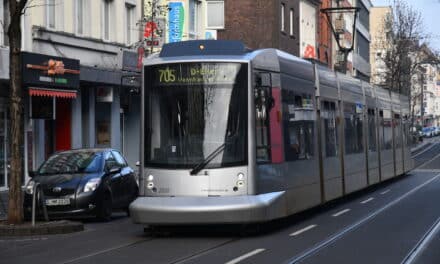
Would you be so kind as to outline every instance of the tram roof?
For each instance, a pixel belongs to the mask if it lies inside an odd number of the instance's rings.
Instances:
[[[253,50],[246,48],[244,44],[240,41],[222,40],[191,40],[189,41],[185,41],[165,44],[160,53],[152,55],[145,60],[145,65],[158,64],[170,62],[185,61],[198,61],[202,60],[211,61],[250,61],[256,59],[261,55],[265,54],[289,61],[306,64],[311,64],[310,62],[294,56],[285,52],[271,48],[267,49],[263,49]]]

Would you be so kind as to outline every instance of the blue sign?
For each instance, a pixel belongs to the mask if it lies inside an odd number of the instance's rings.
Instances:
[[[178,42],[182,40],[183,33],[184,19],[184,10],[183,3],[181,2],[170,2],[168,5],[170,9],[169,12],[169,43]]]

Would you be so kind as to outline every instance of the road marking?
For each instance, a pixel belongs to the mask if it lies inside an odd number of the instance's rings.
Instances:
[[[428,231],[423,237],[410,252],[401,263],[404,264],[416,263],[417,259],[420,255],[426,248],[429,244],[436,236],[440,231],[440,218],[438,218]]]
[[[370,198],[359,203],[364,204],[365,204],[375,199],[372,197],[370,197]]]
[[[267,249],[261,248],[259,249],[257,249],[250,252],[234,259],[230,261],[225,263],[226,264],[235,264],[245,259],[253,256],[262,252],[266,250]]]
[[[390,192],[390,189],[388,189],[384,191],[379,194],[383,195],[387,193]]]
[[[354,230],[375,217],[384,211],[393,206],[414,193],[432,182],[440,177],[440,174],[437,175],[411,190],[406,193],[395,200],[389,203],[383,207],[372,213],[366,217],[353,224],[342,230],[332,235],[325,240],[295,256],[288,260],[287,263],[297,263],[306,259],[314,255],[322,249],[325,248],[341,238],[345,235]]]
[[[316,227],[318,225],[310,225],[302,229],[290,234],[289,236],[296,236],[302,233],[312,229]]]
[[[20,242],[37,241],[41,241],[49,239],[46,237],[41,237],[39,238],[33,238],[17,239],[12,239],[0,240],[1,243],[6,242],[6,243],[13,242]]]
[[[337,217],[350,211],[352,209],[345,209],[341,211],[332,215],[333,217]]]

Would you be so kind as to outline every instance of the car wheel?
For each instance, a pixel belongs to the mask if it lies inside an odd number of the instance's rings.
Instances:
[[[104,221],[109,221],[111,220],[112,212],[112,202],[111,195],[107,193],[104,197],[102,201],[102,203],[97,216],[98,219]]]

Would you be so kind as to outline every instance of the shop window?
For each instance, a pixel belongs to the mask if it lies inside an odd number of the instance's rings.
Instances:
[[[338,155],[338,150],[339,142],[338,144],[337,124],[336,119],[337,121],[337,108],[335,102],[323,101],[322,104],[321,118],[322,120],[324,137],[325,151],[326,157],[333,157]]]
[[[358,107],[354,104],[350,103],[344,103],[344,120],[345,152],[347,154],[354,154],[363,152],[363,128],[362,113],[358,111]]]
[[[286,161],[306,160],[314,158],[314,148],[315,144],[314,139],[314,126],[316,118],[314,110],[314,104],[312,94],[301,94],[291,91],[283,90],[284,134],[284,141],[285,157]]]

